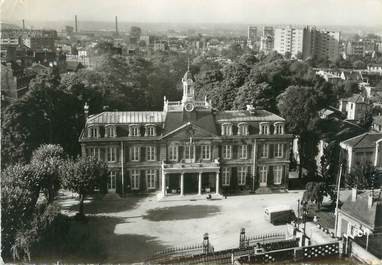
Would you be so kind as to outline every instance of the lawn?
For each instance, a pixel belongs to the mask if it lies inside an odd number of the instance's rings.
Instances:
[[[283,204],[297,209],[297,201],[301,196],[302,192],[290,192],[292,193],[234,196],[219,200],[188,200],[186,195],[182,201],[157,201],[156,195],[134,197],[130,196],[115,200],[104,200],[100,198],[94,198],[86,201],[85,210],[88,217],[88,223],[82,224],[72,221],[75,228],[69,233],[81,234],[86,231],[84,238],[85,245],[73,251],[71,256],[55,256],[57,260],[68,262],[88,262],[117,263],[140,262],[155,251],[170,247],[183,246],[200,243],[204,233],[209,233],[210,241],[216,250],[237,247],[239,242],[239,232],[242,227],[246,228],[246,233],[250,235],[280,232],[286,232],[286,225],[274,226],[264,220],[263,212],[265,207]],[[59,200],[66,215],[73,216],[78,209],[78,200],[67,195]],[[55,255],[55,251],[51,251],[35,261],[55,261],[51,257]]]

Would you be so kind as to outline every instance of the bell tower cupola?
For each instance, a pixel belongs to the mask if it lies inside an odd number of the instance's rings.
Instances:
[[[183,88],[183,92],[182,103],[183,103],[196,100],[195,99],[194,94],[194,79],[189,69],[189,61],[188,63],[188,67],[187,71],[184,75],[182,79]]]

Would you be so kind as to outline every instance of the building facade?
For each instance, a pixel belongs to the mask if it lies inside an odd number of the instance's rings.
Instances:
[[[274,49],[279,53],[283,55],[287,54],[285,53],[290,53],[291,57],[297,57],[297,55],[301,53],[302,55],[303,50],[304,30],[302,29],[295,28],[288,26],[289,27],[281,28],[276,28],[274,31]]]
[[[292,136],[285,133],[283,118],[264,110],[257,110],[249,106],[247,110],[227,111],[215,111],[208,100],[200,101],[195,99],[192,75],[188,70],[183,78],[183,96],[181,101],[170,102],[165,97],[163,111],[117,112],[105,112],[89,116],[79,140],[81,145],[83,156],[92,155],[108,162],[110,173],[107,190],[121,193],[132,192],[147,192],[160,190],[162,195],[191,193],[198,194],[214,192],[221,193],[236,191],[260,191],[276,189],[286,189],[289,171],[289,159]]]

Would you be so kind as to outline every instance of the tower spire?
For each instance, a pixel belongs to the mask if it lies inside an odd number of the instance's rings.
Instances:
[[[189,56],[188,58],[187,71],[189,71],[190,62],[189,61]]]

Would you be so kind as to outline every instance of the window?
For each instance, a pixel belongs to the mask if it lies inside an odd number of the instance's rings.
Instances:
[[[93,138],[97,138],[98,136],[98,127],[91,127],[89,128],[88,129],[88,137]]]
[[[263,158],[268,158],[269,149],[269,145],[267,144],[263,144],[261,150],[260,157]]]
[[[267,181],[268,170],[267,166],[260,166],[259,169],[259,178],[260,186],[263,185],[263,186],[266,185]]]
[[[130,173],[130,177],[131,189],[134,190],[138,190],[139,188],[140,172],[139,170],[131,170]]]
[[[106,126],[105,129],[105,137],[116,137],[116,127],[114,126]]]
[[[282,158],[283,156],[283,144],[275,144],[274,155],[274,157],[278,158]]]
[[[231,136],[232,134],[232,124],[228,123],[224,123],[226,124],[222,124],[221,131],[221,135],[224,136]]]
[[[193,160],[194,158],[194,148],[195,146],[191,144],[192,145],[188,144],[185,144],[184,153],[184,157],[185,159],[189,159]]]
[[[248,135],[248,124],[244,123],[240,123],[238,126],[238,135]]]
[[[110,162],[116,162],[117,158],[117,148],[115,147],[111,147],[107,148],[107,161]]]
[[[269,124],[267,123],[260,123],[260,134],[268,135],[269,133]]]
[[[99,149],[96,147],[88,147],[87,150],[87,156],[92,156],[98,158],[99,158]]]
[[[223,168],[222,173],[222,185],[225,186],[229,186],[230,184],[230,168]]]
[[[149,161],[155,161],[155,147],[153,146],[147,146],[146,149],[146,160]]]
[[[223,148],[223,159],[231,159],[232,157],[232,146],[230,145],[224,145]]]
[[[273,170],[274,180],[274,184],[281,184],[283,171],[283,167],[281,166],[274,166]]]
[[[281,123],[277,123],[273,126],[275,126],[274,133],[275,134],[282,135],[284,132],[284,125]]]
[[[140,136],[140,130],[139,125],[131,125],[129,129],[129,135],[132,136]]]
[[[146,170],[147,187],[149,189],[155,189],[156,187],[155,183],[156,181],[156,173],[154,169],[149,169],[151,170]]]
[[[247,168],[248,167],[239,167],[238,172],[238,185],[244,185],[246,184]]]
[[[110,171],[109,181],[108,181],[107,185],[107,189],[113,191],[115,191],[116,187],[116,172],[114,171]]]
[[[168,159],[171,161],[178,161],[178,145],[173,144],[168,147]]]
[[[156,135],[155,126],[151,125],[150,126],[146,126],[145,132],[145,136],[154,136]]]
[[[139,161],[140,159],[140,147],[138,146],[133,146],[132,149],[131,156],[131,160],[134,161]]]
[[[239,155],[238,153],[239,159],[247,159],[247,145],[240,145],[239,148]]]
[[[206,160],[212,159],[211,158],[211,146],[209,145],[201,145],[201,159]]]

